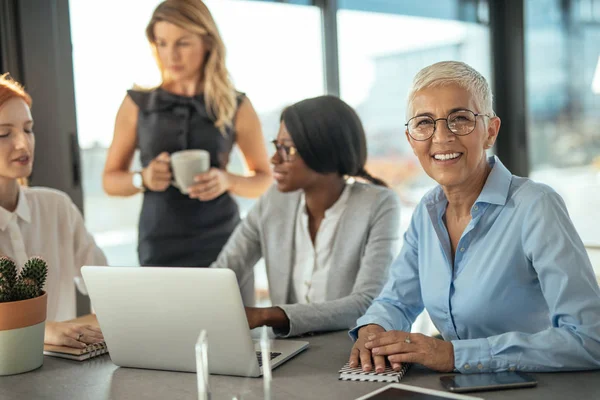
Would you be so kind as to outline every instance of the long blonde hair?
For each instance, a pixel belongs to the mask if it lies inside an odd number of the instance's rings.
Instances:
[[[13,98],[18,98],[22,100],[31,108],[32,104],[32,100],[29,94],[27,93],[22,85],[16,81],[12,79],[9,73],[5,73],[0,75],[0,105],[1,107],[4,103]],[[28,178],[26,177],[16,179],[21,186],[28,186]]]
[[[168,81],[168,75],[164,68],[161,64],[157,54],[156,41],[154,34],[154,27],[157,22],[163,21],[171,23],[190,32],[200,35],[209,49],[204,64],[204,96],[208,111],[215,120],[215,126],[224,132],[226,128],[232,126],[237,107],[236,93],[225,64],[225,58],[226,52],[225,47],[213,17],[205,4],[200,0],[165,0],[157,6],[146,29],[146,35],[153,49],[162,76],[163,82]]]

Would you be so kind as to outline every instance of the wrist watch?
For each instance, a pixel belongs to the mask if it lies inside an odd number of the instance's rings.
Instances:
[[[143,183],[143,178],[140,170],[135,172],[133,172],[132,178],[132,182],[133,186],[142,191],[143,191],[147,190]]]

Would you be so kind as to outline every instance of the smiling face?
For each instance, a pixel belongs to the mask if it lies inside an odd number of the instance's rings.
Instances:
[[[171,79],[175,81],[188,80],[195,80],[200,77],[203,69],[207,52],[207,48],[201,36],[193,33],[169,22],[161,21],[155,24],[154,29],[155,45],[159,60],[164,70]]]
[[[425,171],[430,177],[444,187],[449,188],[459,187],[467,185],[487,170],[486,149],[492,147],[496,139],[500,125],[500,119],[496,117],[477,116],[475,130],[466,136],[458,136],[449,131],[445,120],[436,121],[436,129],[432,138],[424,141],[416,141],[411,138],[406,130],[406,136],[413,150]],[[433,119],[446,118],[449,114],[458,110],[469,110],[477,114],[481,112],[480,108],[472,94],[458,85],[444,85],[446,86],[431,87],[418,91],[413,98],[409,111],[409,118],[424,115],[432,117]]]
[[[15,97],[8,100],[0,106],[0,178],[4,180],[11,180],[28,177],[32,171],[34,152],[35,138],[33,132],[33,122],[29,106],[21,98]]]

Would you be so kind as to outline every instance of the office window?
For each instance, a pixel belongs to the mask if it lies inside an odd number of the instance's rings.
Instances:
[[[414,208],[423,196],[435,183],[424,173],[405,136],[405,124],[407,119],[405,112],[407,95],[414,75],[425,66],[442,60],[457,60],[466,62],[478,70],[489,80],[491,76],[491,63],[489,41],[489,28],[478,20],[487,20],[486,10],[474,6],[475,2],[453,1],[440,1],[441,7],[428,7],[416,4],[411,5],[381,0],[365,1],[342,0],[338,17],[341,96],[357,110],[364,124],[367,135],[369,150],[368,168],[372,174],[382,178],[398,192],[402,203],[402,233],[406,230]],[[369,4],[374,11],[369,11]]]
[[[282,3],[300,5],[311,5],[313,4],[313,0],[251,0],[253,1],[272,2]]]
[[[372,174],[385,180],[398,194],[402,205],[400,230],[401,236],[408,227],[414,209],[424,194],[436,184],[425,174],[405,137],[406,109],[407,94],[415,74],[422,68],[438,61],[455,60],[466,62],[482,73],[489,81],[491,77],[491,63],[489,29],[484,22],[488,20],[487,9],[484,2],[455,0],[442,0],[433,7],[424,2],[395,2],[387,0],[341,0],[338,15],[338,30],[341,97],[356,109],[363,122],[367,136],[369,151],[367,168]],[[415,322],[412,330],[432,335],[436,329],[425,311]]]
[[[526,90],[528,109],[529,152],[532,178],[550,185],[561,194],[578,231],[585,243],[600,245],[600,207],[600,129],[600,0],[526,0],[525,7]]]
[[[94,3],[71,1],[70,6],[79,139],[82,152],[84,201],[87,226],[106,253],[111,265],[137,265],[137,223],[142,199],[140,195],[127,198],[108,197],[102,189],[101,176],[108,147],[111,143],[116,112],[127,90],[134,85],[153,86],[159,83],[159,74],[144,34],[146,25],[159,0],[108,0]],[[262,122],[266,141],[275,136],[279,125],[279,115],[283,107],[302,98],[323,94],[324,87],[320,12],[317,7],[267,2],[224,0],[207,0],[206,3],[212,12],[227,47],[227,63],[236,87],[247,94],[257,111]],[[241,173],[245,167],[237,152],[238,157],[232,157],[230,169]],[[243,216],[253,204],[253,200],[239,199]],[[260,272],[257,284],[264,286],[266,277]],[[107,24],[119,28],[107,29]]]

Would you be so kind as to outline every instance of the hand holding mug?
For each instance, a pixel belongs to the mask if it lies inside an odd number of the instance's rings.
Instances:
[[[163,192],[170,186],[172,178],[170,163],[170,155],[166,152],[161,152],[156,158],[151,161],[147,167],[142,170],[143,183],[146,188],[152,191]]]
[[[189,198],[196,198],[202,201],[208,201],[218,197],[225,192],[229,190],[231,185],[229,180],[229,176],[226,171],[216,168],[211,168],[209,171],[195,176],[194,180],[196,183],[189,188]]]
[[[191,149],[189,150],[182,150],[171,154],[170,164],[174,179],[172,183],[183,195],[189,195],[189,189],[196,184],[195,178],[199,175],[209,172],[210,168],[210,155],[208,151],[200,149]]]

